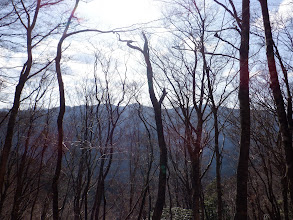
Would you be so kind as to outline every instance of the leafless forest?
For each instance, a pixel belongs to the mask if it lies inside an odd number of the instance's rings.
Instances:
[[[141,219],[248,220],[293,220],[293,150],[292,146],[293,38],[293,0],[158,0],[161,12],[160,18],[144,23],[139,23],[134,20],[132,25],[112,27],[83,18],[85,5],[99,0],[0,0],[0,220],[36,219],[113,220]]]

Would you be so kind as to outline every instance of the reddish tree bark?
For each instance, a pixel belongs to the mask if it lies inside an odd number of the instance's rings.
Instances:
[[[289,187],[291,202],[291,206],[293,202],[293,156],[292,139],[292,135],[290,131],[289,125],[282,93],[280,87],[276,65],[274,55],[274,45],[271,28],[269,14],[268,9],[267,0],[259,0],[261,6],[265,33],[266,47],[266,52],[267,58],[270,77],[270,87],[272,91],[276,107],[277,113],[280,129],[283,148],[284,146],[287,170],[287,174],[289,182]],[[292,116],[287,115],[289,116],[289,122]],[[291,110],[287,113],[291,113]]]
[[[249,39],[250,17],[250,0],[242,0],[242,11],[241,34],[240,59],[240,78],[239,93],[240,111],[241,129],[240,148],[240,152],[237,170],[237,186],[236,205],[236,209],[235,220],[247,220],[247,192],[248,170],[249,151],[250,145],[250,114],[249,91],[249,68],[248,64],[249,54]]]

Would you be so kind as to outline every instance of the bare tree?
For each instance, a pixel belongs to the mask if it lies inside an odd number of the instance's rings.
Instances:
[[[272,91],[277,111],[278,118],[282,140],[282,144],[284,148],[285,152],[286,160],[287,171],[286,175],[288,175],[290,196],[291,196],[291,203],[293,200],[293,156],[292,139],[292,135],[290,131],[287,116],[285,109],[285,106],[282,93],[280,87],[280,85],[277,72],[275,59],[274,54],[274,44],[272,36],[270,21],[267,2],[266,0],[259,0],[261,6],[263,19],[266,43],[266,52],[269,71],[270,77],[270,87]],[[291,111],[287,112],[290,113]]]
[[[186,1],[184,2],[176,2],[176,9],[171,11],[171,15],[166,18],[174,29],[172,33],[175,37],[170,54],[157,56],[158,61],[158,66],[166,76],[170,87],[170,91],[168,97],[173,108],[182,124],[178,128],[176,122],[174,115],[170,114],[168,121],[170,125],[170,129],[173,129],[183,141],[185,146],[184,159],[191,163],[192,167],[191,171],[186,170],[182,172],[183,176],[178,179],[183,182],[187,193],[185,197],[187,198],[193,194],[190,207],[193,211],[195,219],[199,219],[201,213],[201,218],[205,217],[203,192],[201,190],[201,181],[209,168],[214,155],[211,156],[211,160],[205,169],[202,168],[202,153],[208,146],[208,136],[213,128],[215,133],[214,138],[214,146],[216,154],[216,160],[218,199],[218,218],[222,219],[222,203],[221,176],[220,172],[221,166],[221,151],[219,148],[219,133],[222,127],[219,127],[218,110],[220,107],[235,90],[227,91],[227,87],[233,81],[233,77],[220,80],[221,76],[220,72],[229,66],[221,67],[219,60],[228,63],[233,56],[222,53],[219,43],[221,38],[217,32],[224,31],[223,25],[218,26],[214,24],[214,19],[217,13],[213,11],[211,6],[207,6],[205,1]],[[177,173],[177,177],[182,175],[178,166],[178,161],[173,166]],[[209,120],[214,120],[212,129],[207,126]],[[216,47],[205,49],[211,44]],[[222,85],[223,91],[217,89]],[[189,180],[191,180],[191,188],[189,188]],[[186,133],[182,134],[183,126]],[[208,118],[212,113],[213,119]],[[237,48],[234,46],[231,53]],[[189,171],[192,175],[189,178]],[[177,19],[169,18],[173,16]]]
[[[75,0],[75,4],[67,21],[65,28],[61,37],[58,43],[57,50],[57,54],[55,59],[57,79],[58,79],[59,90],[60,102],[60,106],[59,113],[57,121],[58,131],[57,157],[57,161],[56,168],[52,183],[53,199],[53,219],[59,219],[58,196],[58,183],[60,175],[62,163],[63,133],[63,120],[65,112],[65,100],[64,87],[62,77],[61,66],[62,50],[62,46],[65,39],[73,35],[86,32],[107,33],[113,33],[123,31],[118,29],[109,31],[103,31],[96,29],[86,29],[75,31],[69,32],[70,25],[74,17],[74,15],[80,1],[81,0]]]
[[[240,59],[240,79],[239,92],[240,112],[241,128],[240,151],[239,160],[238,164],[237,173],[237,186],[236,205],[236,209],[235,220],[242,220],[247,219],[247,192],[248,170],[249,151],[250,145],[250,114],[249,91],[249,68],[248,64],[249,54],[249,48],[250,8],[250,0],[242,0],[242,9],[241,32]]]
[[[12,146],[12,143],[16,119],[21,101],[22,92],[26,83],[29,79],[43,71],[49,67],[52,61],[50,61],[43,65],[40,69],[34,70],[35,72],[31,73],[34,62],[33,57],[33,48],[34,48],[54,31],[56,27],[51,30],[46,34],[40,38],[38,34],[34,34],[33,32],[36,26],[39,15],[39,12],[43,5],[42,5],[40,0],[30,4],[21,0],[17,2],[11,1],[14,13],[17,17],[17,20],[25,30],[26,47],[27,60],[23,65],[20,74],[17,85],[15,89],[13,105],[11,109],[7,126],[7,130],[5,138],[5,142],[1,153],[0,168],[0,192],[2,193],[7,163]],[[53,1],[52,4],[54,4],[57,2]],[[17,21],[13,21],[12,24],[16,22]]]
[[[39,103],[42,99],[47,91],[48,86],[43,90],[41,84],[37,89],[37,94],[35,95],[34,102],[32,107],[31,112],[29,111],[28,127],[25,140],[24,141],[24,149],[19,163],[17,167],[16,176],[16,183],[13,206],[12,205],[11,219],[20,219],[24,210],[20,207],[24,200],[21,199],[27,192],[30,188],[26,185],[32,184],[28,177],[29,175],[28,173],[35,164],[31,162],[34,152],[34,148],[30,149],[31,141],[35,128],[37,119],[42,118],[40,112],[38,111],[38,107]],[[31,201],[30,198],[26,200]],[[38,175],[42,175],[39,172]],[[32,152],[30,155],[30,150]]]
[[[231,6],[232,10],[231,10],[221,2],[213,0],[218,4],[222,6],[235,20],[239,28],[235,28],[237,29],[241,36],[241,41],[239,53],[240,53],[240,58],[239,62],[240,70],[240,79],[238,96],[240,105],[240,122],[241,126],[240,145],[240,151],[237,170],[237,184],[236,205],[236,209],[235,220],[247,219],[247,192],[248,170],[249,153],[250,143],[250,113],[249,90],[249,45],[250,23],[250,0],[242,0],[242,14],[241,18],[239,17],[235,6],[232,0],[229,0],[229,5]]]
[[[159,178],[157,198],[152,219],[158,220],[161,218],[163,207],[165,203],[166,182],[167,176],[167,149],[165,140],[164,136],[162,119],[161,108],[162,103],[166,95],[166,91],[164,88],[162,96],[158,100],[155,94],[154,86],[153,81],[153,71],[149,51],[148,41],[144,33],[142,33],[144,40],[144,45],[143,49],[133,45],[133,41],[129,40],[121,40],[119,36],[119,40],[123,42],[127,42],[127,46],[142,53],[144,57],[145,62],[147,66],[147,76],[149,93],[150,97],[153,107],[155,115],[156,129],[160,152],[159,173]]]
[[[106,180],[112,165],[115,152],[115,142],[118,141],[115,137],[115,133],[119,125],[121,117],[128,105],[131,99],[127,97],[127,80],[126,75],[122,76],[115,64],[112,57],[103,57],[97,54],[95,56],[95,65],[99,65],[101,67],[105,83],[101,83],[100,78],[95,71],[95,98],[98,103],[96,107],[96,132],[98,135],[98,153],[99,151],[97,182],[96,186],[93,206],[91,212],[91,219],[99,219],[101,216],[101,209],[103,204],[102,218],[106,219],[106,193],[105,188]],[[113,77],[115,74],[120,76],[120,81],[116,82]],[[116,86],[117,91],[114,90],[114,84],[119,82]],[[120,95],[114,95],[116,92]],[[114,67],[114,69],[110,69]]]

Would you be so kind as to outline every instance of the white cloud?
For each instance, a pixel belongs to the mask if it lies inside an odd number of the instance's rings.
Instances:
[[[279,2],[281,3],[276,5],[269,3],[269,10],[270,20],[271,26],[273,31],[278,31],[281,29],[285,28],[290,20],[291,19],[293,18],[293,0],[284,0]],[[254,21],[253,25],[258,28],[258,29],[263,30],[263,20],[261,15]],[[260,4],[259,7],[259,11],[261,11],[260,8]]]
[[[283,0],[279,5],[279,6],[276,11],[271,11],[270,15],[271,19],[270,18],[272,27],[273,30],[277,30],[285,28],[287,25],[289,20],[293,18],[293,0]]]
[[[159,17],[159,9],[156,2],[152,0],[98,0],[94,0],[87,3],[81,3],[78,8],[78,14],[87,19],[90,20],[93,25],[98,25],[104,27],[116,27],[127,26],[138,23],[142,23],[151,21]]]
[[[293,0],[283,0],[281,4],[279,6],[277,14],[278,14],[278,15],[282,20],[287,21],[287,20],[292,18],[293,16]]]

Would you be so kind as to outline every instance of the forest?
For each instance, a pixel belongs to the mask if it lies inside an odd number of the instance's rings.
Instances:
[[[292,141],[293,121],[292,117],[293,67],[293,0],[149,0],[149,4],[156,4],[161,15],[145,22],[134,20],[129,24],[115,26],[98,21],[98,9],[103,1],[93,0],[0,0],[0,220],[34,219],[115,220],[145,219],[202,220],[288,220],[293,219],[293,150]],[[115,20],[123,20],[117,13],[122,4],[111,0],[113,11],[104,11]],[[131,1],[124,1],[125,8],[131,8]],[[141,3],[147,0],[137,0]]]

